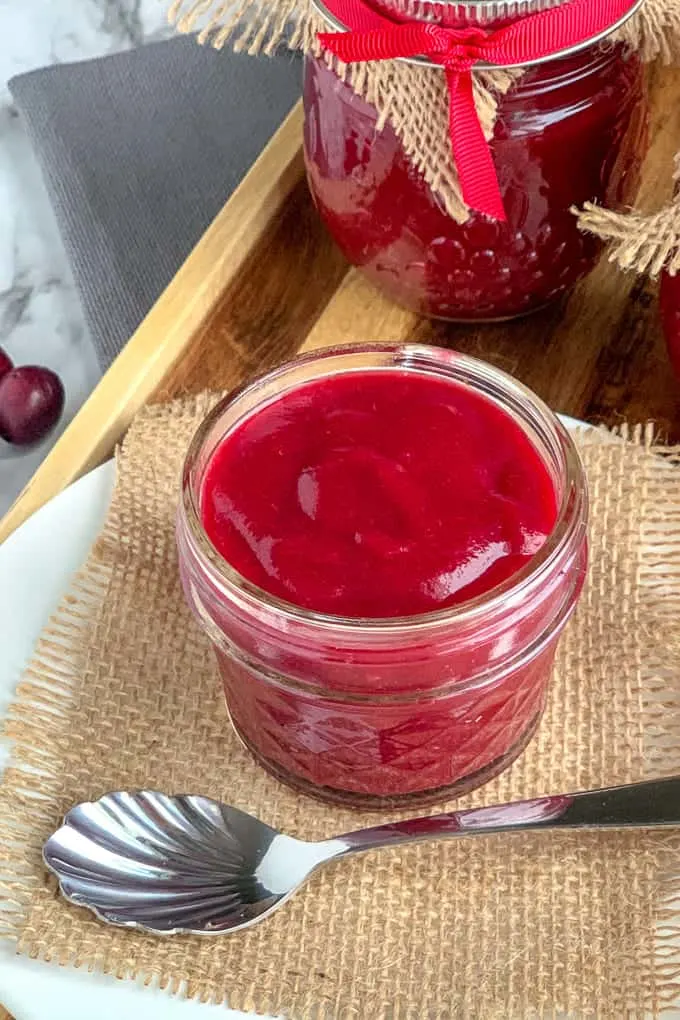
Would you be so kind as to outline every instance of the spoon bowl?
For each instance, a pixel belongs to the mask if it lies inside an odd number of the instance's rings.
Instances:
[[[153,791],[111,793],[94,802],[81,803],[68,812],[60,829],[46,842],[43,854],[46,865],[58,877],[62,894],[72,903],[90,908],[104,921],[120,926],[141,927],[159,934],[213,934],[241,929],[268,915],[295,891],[322,858],[306,849],[315,846],[286,836],[245,812],[201,796],[170,796]]]

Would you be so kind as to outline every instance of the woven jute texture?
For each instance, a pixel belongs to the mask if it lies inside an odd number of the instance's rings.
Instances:
[[[296,836],[321,838],[383,818],[323,805],[285,789],[253,762],[230,730],[210,648],[182,601],[172,528],[181,460],[192,431],[215,398],[204,396],[146,410],[135,420],[118,458],[118,482],[106,523],[86,565],[43,634],[11,708],[8,726],[14,754],[0,790],[0,811],[5,838],[0,851],[0,925],[22,954],[158,984],[181,994],[294,1018],[432,1018],[633,1017],[657,1014],[680,990],[680,930],[674,916],[678,838],[652,833],[551,833],[455,840],[365,855],[323,871],[279,912],[251,930],[231,936],[158,938],[111,928],[60,899],[41,867],[40,847],[70,805],[112,789],[149,787],[171,792],[199,792],[239,806]],[[532,744],[506,774],[457,804],[462,806],[624,782],[680,770],[680,449],[654,448],[651,429],[635,428],[618,437],[596,430],[578,438],[592,492],[591,567],[585,594],[562,640],[546,715]]]
[[[326,53],[322,54],[316,33],[330,30],[329,26],[315,9],[311,0],[242,0],[234,5],[219,0],[174,0],[169,10],[168,19],[182,33],[196,32],[201,43],[209,43],[219,49],[229,42],[236,51],[272,55],[280,45],[319,56],[361,97],[376,109],[378,131],[389,121],[400,141],[406,154],[452,218],[460,224],[469,219],[469,210],[462,199],[448,134],[449,105],[444,74],[439,68],[418,67],[396,60],[345,66]],[[640,53],[644,61],[674,62],[680,54],[680,0],[645,0],[642,6],[610,39]],[[479,117],[487,139],[493,135],[499,100],[521,76],[521,71],[495,70],[474,72],[475,100]]]

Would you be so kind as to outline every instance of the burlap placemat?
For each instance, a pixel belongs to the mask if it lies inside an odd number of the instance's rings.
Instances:
[[[283,788],[252,761],[229,729],[211,651],[184,605],[178,579],[173,526],[180,462],[189,437],[213,398],[204,397],[145,410],[134,423],[118,459],[118,481],[107,523],[85,567],[43,635],[17,694],[7,727],[15,752],[0,789],[0,812],[6,834],[0,865],[0,925],[25,955],[141,979],[193,997],[298,1018],[528,1018],[554,1015],[612,1017],[654,1015],[679,992],[678,926],[672,912],[680,884],[671,870],[678,839],[651,833],[544,833],[444,842],[359,857],[322,872],[270,920],[234,936],[157,938],[111,928],[61,900],[41,868],[40,846],[71,804],[115,788],[153,787],[172,792],[199,792],[228,801],[302,837],[325,837],[380,818],[325,806]],[[651,430],[637,428],[623,441],[598,431],[579,437],[592,491],[591,572],[582,602],[562,642],[547,712],[533,743],[509,771],[462,802],[467,805],[622,782],[680,769],[680,451],[653,448]]]

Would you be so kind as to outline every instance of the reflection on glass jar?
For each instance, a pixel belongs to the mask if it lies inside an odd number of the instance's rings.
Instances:
[[[589,200],[614,208],[632,202],[637,191],[641,160],[646,148],[647,110],[643,68],[636,54],[626,55],[621,46],[599,45],[526,71],[520,81],[499,101],[497,124],[491,146],[507,217],[504,224],[474,212],[466,224],[458,225],[449,217],[406,156],[390,124],[376,132],[377,112],[317,58],[306,57],[304,88],[305,124],[304,146],[309,187],[320,214],[345,256],[396,302],[425,315],[456,320],[494,320],[526,314],[559,297],[592,268],[600,251],[599,241],[579,231],[571,208]]]
[[[506,767],[530,740],[542,714],[557,641],[580,593],[585,572],[587,496],[581,463],[569,436],[547,408],[515,380],[483,363],[448,351],[418,346],[367,345],[323,352],[286,365],[222,402],[201,425],[186,459],[177,528],[180,568],[187,600],[215,646],[231,721],[242,741],[268,770],[297,789],[328,799],[363,806],[428,802],[475,787]],[[545,535],[509,573],[456,604],[408,616],[340,616],[283,600],[247,578],[221,556],[207,535],[206,482],[218,452],[236,429],[274,405],[278,422],[291,420],[285,404],[305,389],[304,401],[313,403],[313,387],[341,377],[355,388],[369,372],[395,385],[408,378],[452,384],[486,406],[521,438],[531,472],[544,479],[550,493],[550,522]],[[490,473],[480,457],[480,468],[504,502],[515,478],[526,478],[517,459]],[[271,452],[273,474],[281,476],[281,444],[275,437],[262,448]],[[238,531],[252,538],[250,523],[239,516]],[[414,532],[416,544],[429,527],[421,518]],[[314,571],[315,592],[326,571]],[[417,443],[409,448],[410,464],[417,458]],[[230,501],[220,493],[220,513]],[[267,559],[272,560],[272,542],[267,538]],[[297,549],[307,532],[295,534]],[[378,550],[375,569],[384,569]]]

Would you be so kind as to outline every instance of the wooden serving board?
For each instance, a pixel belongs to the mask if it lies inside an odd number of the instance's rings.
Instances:
[[[680,441],[680,386],[671,374],[658,322],[656,284],[620,273],[603,258],[592,274],[563,301],[529,318],[503,324],[465,325],[427,321],[392,305],[345,262],[317,217],[306,187],[301,151],[302,112],[299,104],[291,113],[0,524],[0,542],[39,507],[73,481],[111,455],[137,410],[146,402],[211,389],[227,388],[301,351],[338,343],[371,340],[414,341],[452,347],[485,359],[517,376],[556,410],[597,423],[655,420],[662,435]],[[655,209],[670,196],[673,154],[680,148],[680,71],[659,68],[651,74],[652,139],[639,206]]]

